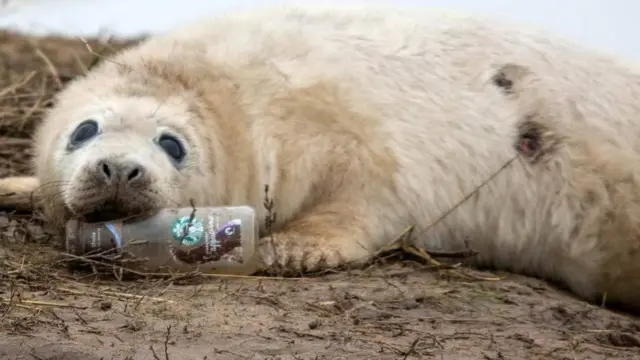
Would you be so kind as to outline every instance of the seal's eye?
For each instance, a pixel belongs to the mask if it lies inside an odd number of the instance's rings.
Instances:
[[[86,120],[79,124],[70,137],[69,144],[70,148],[76,147],[89,140],[97,135],[99,130],[98,123],[94,120]]]
[[[173,136],[164,134],[160,136],[158,140],[158,144],[171,158],[177,162],[181,162],[184,158],[186,154],[184,148],[182,144],[178,139]]]

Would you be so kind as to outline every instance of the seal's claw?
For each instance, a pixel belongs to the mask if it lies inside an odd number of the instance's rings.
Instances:
[[[320,271],[338,267],[347,263],[347,256],[338,249],[333,249],[327,244],[332,242],[324,239],[295,236],[291,236],[285,233],[280,233],[268,237],[262,238],[260,242],[260,252],[265,272],[272,275],[288,276]]]

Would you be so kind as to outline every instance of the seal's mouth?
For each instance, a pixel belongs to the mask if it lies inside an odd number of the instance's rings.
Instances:
[[[131,217],[132,214],[126,212],[111,210],[97,210],[86,214],[83,214],[79,216],[83,221],[91,223],[98,222],[109,222]]]
[[[98,222],[108,222],[120,220],[127,218],[130,218],[136,215],[133,211],[124,208],[112,202],[107,202],[99,206],[95,207],[89,211],[78,213],[77,211],[75,215],[78,219],[82,221],[91,223]]]

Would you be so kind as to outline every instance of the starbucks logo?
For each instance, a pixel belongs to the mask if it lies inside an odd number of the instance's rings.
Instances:
[[[198,243],[203,238],[204,232],[204,228],[202,223],[199,219],[194,217],[191,221],[191,224],[189,225],[190,216],[184,216],[180,218],[175,220],[172,226],[171,231],[174,239],[184,245],[190,246]],[[188,228],[185,233],[185,229],[188,225]]]

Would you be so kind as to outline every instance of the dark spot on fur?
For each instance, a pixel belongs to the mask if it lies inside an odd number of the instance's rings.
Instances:
[[[514,143],[514,147],[516,151],[530,162],[535,163],[550,154],[555,153],[558,149],[562,140],[556,132],[538,120],[536,115],[530,115],[525,117],[518,127],[518,133]]]
[[[510,92],[513,86],[513,81],[507,77],[507,75],[503,72],[497,72],[492,79],[493,82],[496,86],[505,90],[505,92]]]
[[[533,156],[539,151],[540,147],[540,137],[537,131],[534,129],[521,135],[517,145],[517,150],[522,154],[529,157]]]
[[[518,135],[514,145],[516,151],[520,154],[527,158],[532,159],[536,158],[541,151],[542,145],[542,134],[543,130],[541,127],[542,125],[533,120],[533,117],[529,116],[525,120],[519,127],[518,131]]]

